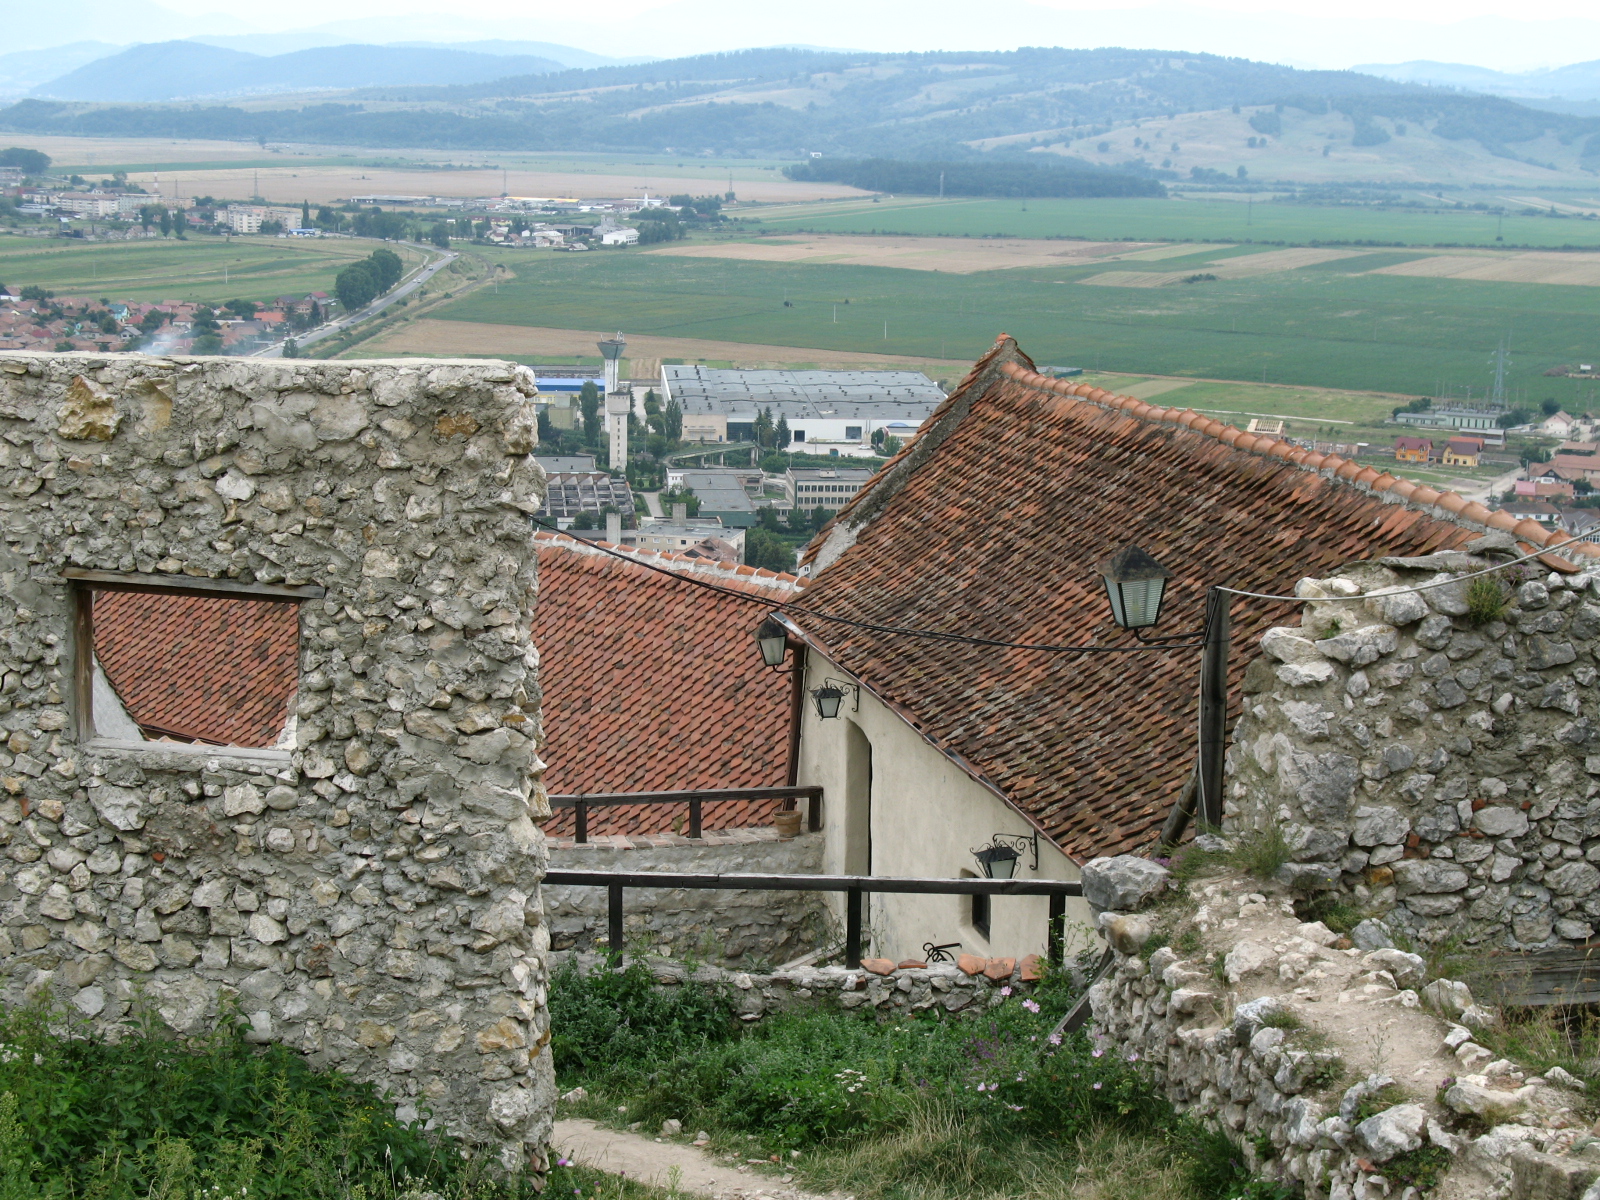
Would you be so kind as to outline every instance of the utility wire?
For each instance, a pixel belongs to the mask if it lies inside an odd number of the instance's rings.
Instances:
[[[653,564],[638,557],[586,539],[573,538],[614,558],[743,602],[760,605],[768,609],[813,617],[819,620],[872,632],[996,648],[1079,655],[1152,652],[1193,648],[1203,643],[1205,630],[1160,641],[1125,646],[1019,643],[998,639],[867,622],[831,614],[731,588]],[[1500,571],[1584,539],[1574,537],[1538,551],[1480,571],[1437,582],[1382,591],[1383,596],[1430,590]],[[1218,587],[1229,595],[1273,601],[1296,602],[1364,601],[1371,593],[1337,597],[1311,597],[1255,593],[1233,588]],[[534,516],[533,524],[570,537],[574,535]]]
[[[1157,642],[1140,643],[1133,646],[1065,645],[1022,643],[946,632],[872,623],[826,613],[717,584],[645,561],[641,558],[586,539],[573,539],[620,560],[740,601],[759,605],[771,611],[781,611],[809,616],[832,623],[879,633],[915,637],[988,647],[1058,653],[1090,654],[1105,653],[1133,653],[1192,648],[1199,645],[1204,636],[1203,631]],[[539,518],[532,518],[536,525],[568,536],[572,535]]]

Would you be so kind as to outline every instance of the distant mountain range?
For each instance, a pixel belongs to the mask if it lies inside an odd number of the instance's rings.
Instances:
[[[359,45],[321,47],[268,56],[191,41],[182,40],[134,46],[108,57],[102,57],[34,88],[31,94],[43,98],[74,101],[160,102],[233,98],[317,90],[361,88],[402,84],[411,86],[476,84],[508,75],[541,74],[565,69],[557,60],[529,55],[495,55],[454,49]]]
[[[1030,48],[1021,50],[896,54],[780,48],[571,70],[534,56],[535,70],[520,70],[521,58],[439,49],[344,46],[262,57],[193,41],[139,47],[93,63],[38,88],[40,95],[0,109],[0,130],[38,134],[236,139],[442,150],[529,151],[605,150],[657,153],[938,160],[1018,159],[1095,167],[1145,179],[1217,182],[1270,179],[1425,183],[1455,179],[1587,180],[1600,170],[1600,120],[1530,108],[1509,98],[1470,94],[1348,71],[1306,71],[1244,59],[1159,50]],[[315,102],[156,105],[173,93],[263,95],[268,90],[345,89]],[[425,71],[460,82],[412,83]]]
[[[1473,65],[1420,60],[1405,63],[1364,65],[1354,69],[1392,80],[1447,87],[1515,99],[1560,111],[1570,111],[1570,105],[1577,104],[1588,110],[1593,105],[1592,115],[1600,115],[1600,60],[1579,63],[1557,68],[1518,73],[1504,72]],[[1559,101],[1559,107],[1541,102]]]

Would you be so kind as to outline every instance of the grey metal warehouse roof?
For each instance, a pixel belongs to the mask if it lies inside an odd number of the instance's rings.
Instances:
[[[859,417],[882,419],[906,418],[919,423],[945,398],[938,385],[920,373],[908,371],[801,371],[717,369],[698,365],[663,365],[663,386],[687,413],[750,414],[770,405],[775,416],[848,419]]]

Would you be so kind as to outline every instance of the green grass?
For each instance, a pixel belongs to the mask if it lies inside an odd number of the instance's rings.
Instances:
[[[1385,209],[1264,202],[1249,204],[1226,200],[1132,199],[1031,200],[902,198],[877,202],[849,200],[766,208],[750,215],[762,229],[983,237],[1082,238],[1089,240],[1275,242],[1294,244],[1339,243],[1421,246],[1450,245],[1600,248],[1600,221],[1515,215],[1503,217],[1461,210]]]
[[[1490,378],[1489,354],[1510,330],[1516,335],[1509,387],[1535,404],[1549,395],[1571,409],[1600,408],[1595,383],[1542,376],[1544,368],[1592,355],[1600,289],[1371,275],[1329,269],[1285,272],[1191,287],[1139,288],[1084,286],[1082,279],[1105,270],[1104,265],[1017,269],[965,275],[846,265],[756,263],[629,253],[527,256],[510,261],[516,277],[435,311],[443,319],[560,328],[621,328],[638,333],[855,352],[971,360],[987,350],[999,332],[1010,332],[1037,361],[1110,371],[1417,395],[1482,394]],[[1201,384],[1166,401],[1195,407],[1248,408],[1222,386]],[[1363,419],[1381,414],[1385,403],[1368,399]],[[1165,269],[1165,263],[1118,264],[1118,269]]]
[[[986,1011],[963,1019],[907,1014],[891,1020],[830,1007],[772,1016],[751,1027],[736,1020],[736,998],[719,987],[687,984],[658,989],[643,964],[584,976],[569,965],[557,973],[551,985],[552,1046],[562,1087],[582,1083],[589,1095],[573,1113],[654,1130],[667,1118],[710,1134],[712,1151],[737,1158],[774,1156],[813,1190],[837,1190],[868,1200],[967,1200],[1022,1196],[1105,1197],[1145,1194],[1153,1200],[1221,1200],[1253,1194],[1233,1144],[1183,1122],[1124,1052],[1080,1032],[1053,1039],[1050,1030],[1075,997],[1064,975],[1048,979],[1027,995],[1002,996]]]
[[[332,292],[334,275],[350,261],[370,254],[372,243],[365,239],[289,240],[267,237],[224,238],[191,234],[187,239],[156,239],[131,242],[83,243],[68,239],[0,238],[0,281],[13,290],[36,284],[60,295],[121,300],[220,302],[232,298],[267,301],[284,294],[302,294],[317,290]],[[408,269],[418,261],[418,253],[397,245]]]
[[[438,1192],[443,1200],[532,1200],[531,1179],[497,1181],[486,1155],[465,1160],[456,1144],[395,1120],[393,1102],[337,1072],[319,1072],[283,1046],[260,1047],[244,1043],[239,1029],[225,1022],[216,1034],[198,1039],[176,1038],[153,1024],[129,1030],[115,1043],[93,1035],[72,1015],[33,1009],[0,1012],[0,1200],[58,1197],[67,1200],[186,1200],[193,1195],[271,1200],[397,1200],[415,1190]]]

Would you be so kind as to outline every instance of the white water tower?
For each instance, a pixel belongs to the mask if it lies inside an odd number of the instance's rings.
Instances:
[[[601,341],[597,344],[604,362],[604,389],[607,395],[619,390],[620,362],[627,344],[620,330],[614,338]]]
[[[605,380],[605,395],[604,402],[606,427],[609,435],[609,461],[612,469],[623,470],[627,461],[629,416],[632,408],[632,391],[623,391],[619,377],[620,363],[626,344],[620,330],[615,338],[601,341],[598,346],[604,362]]]

